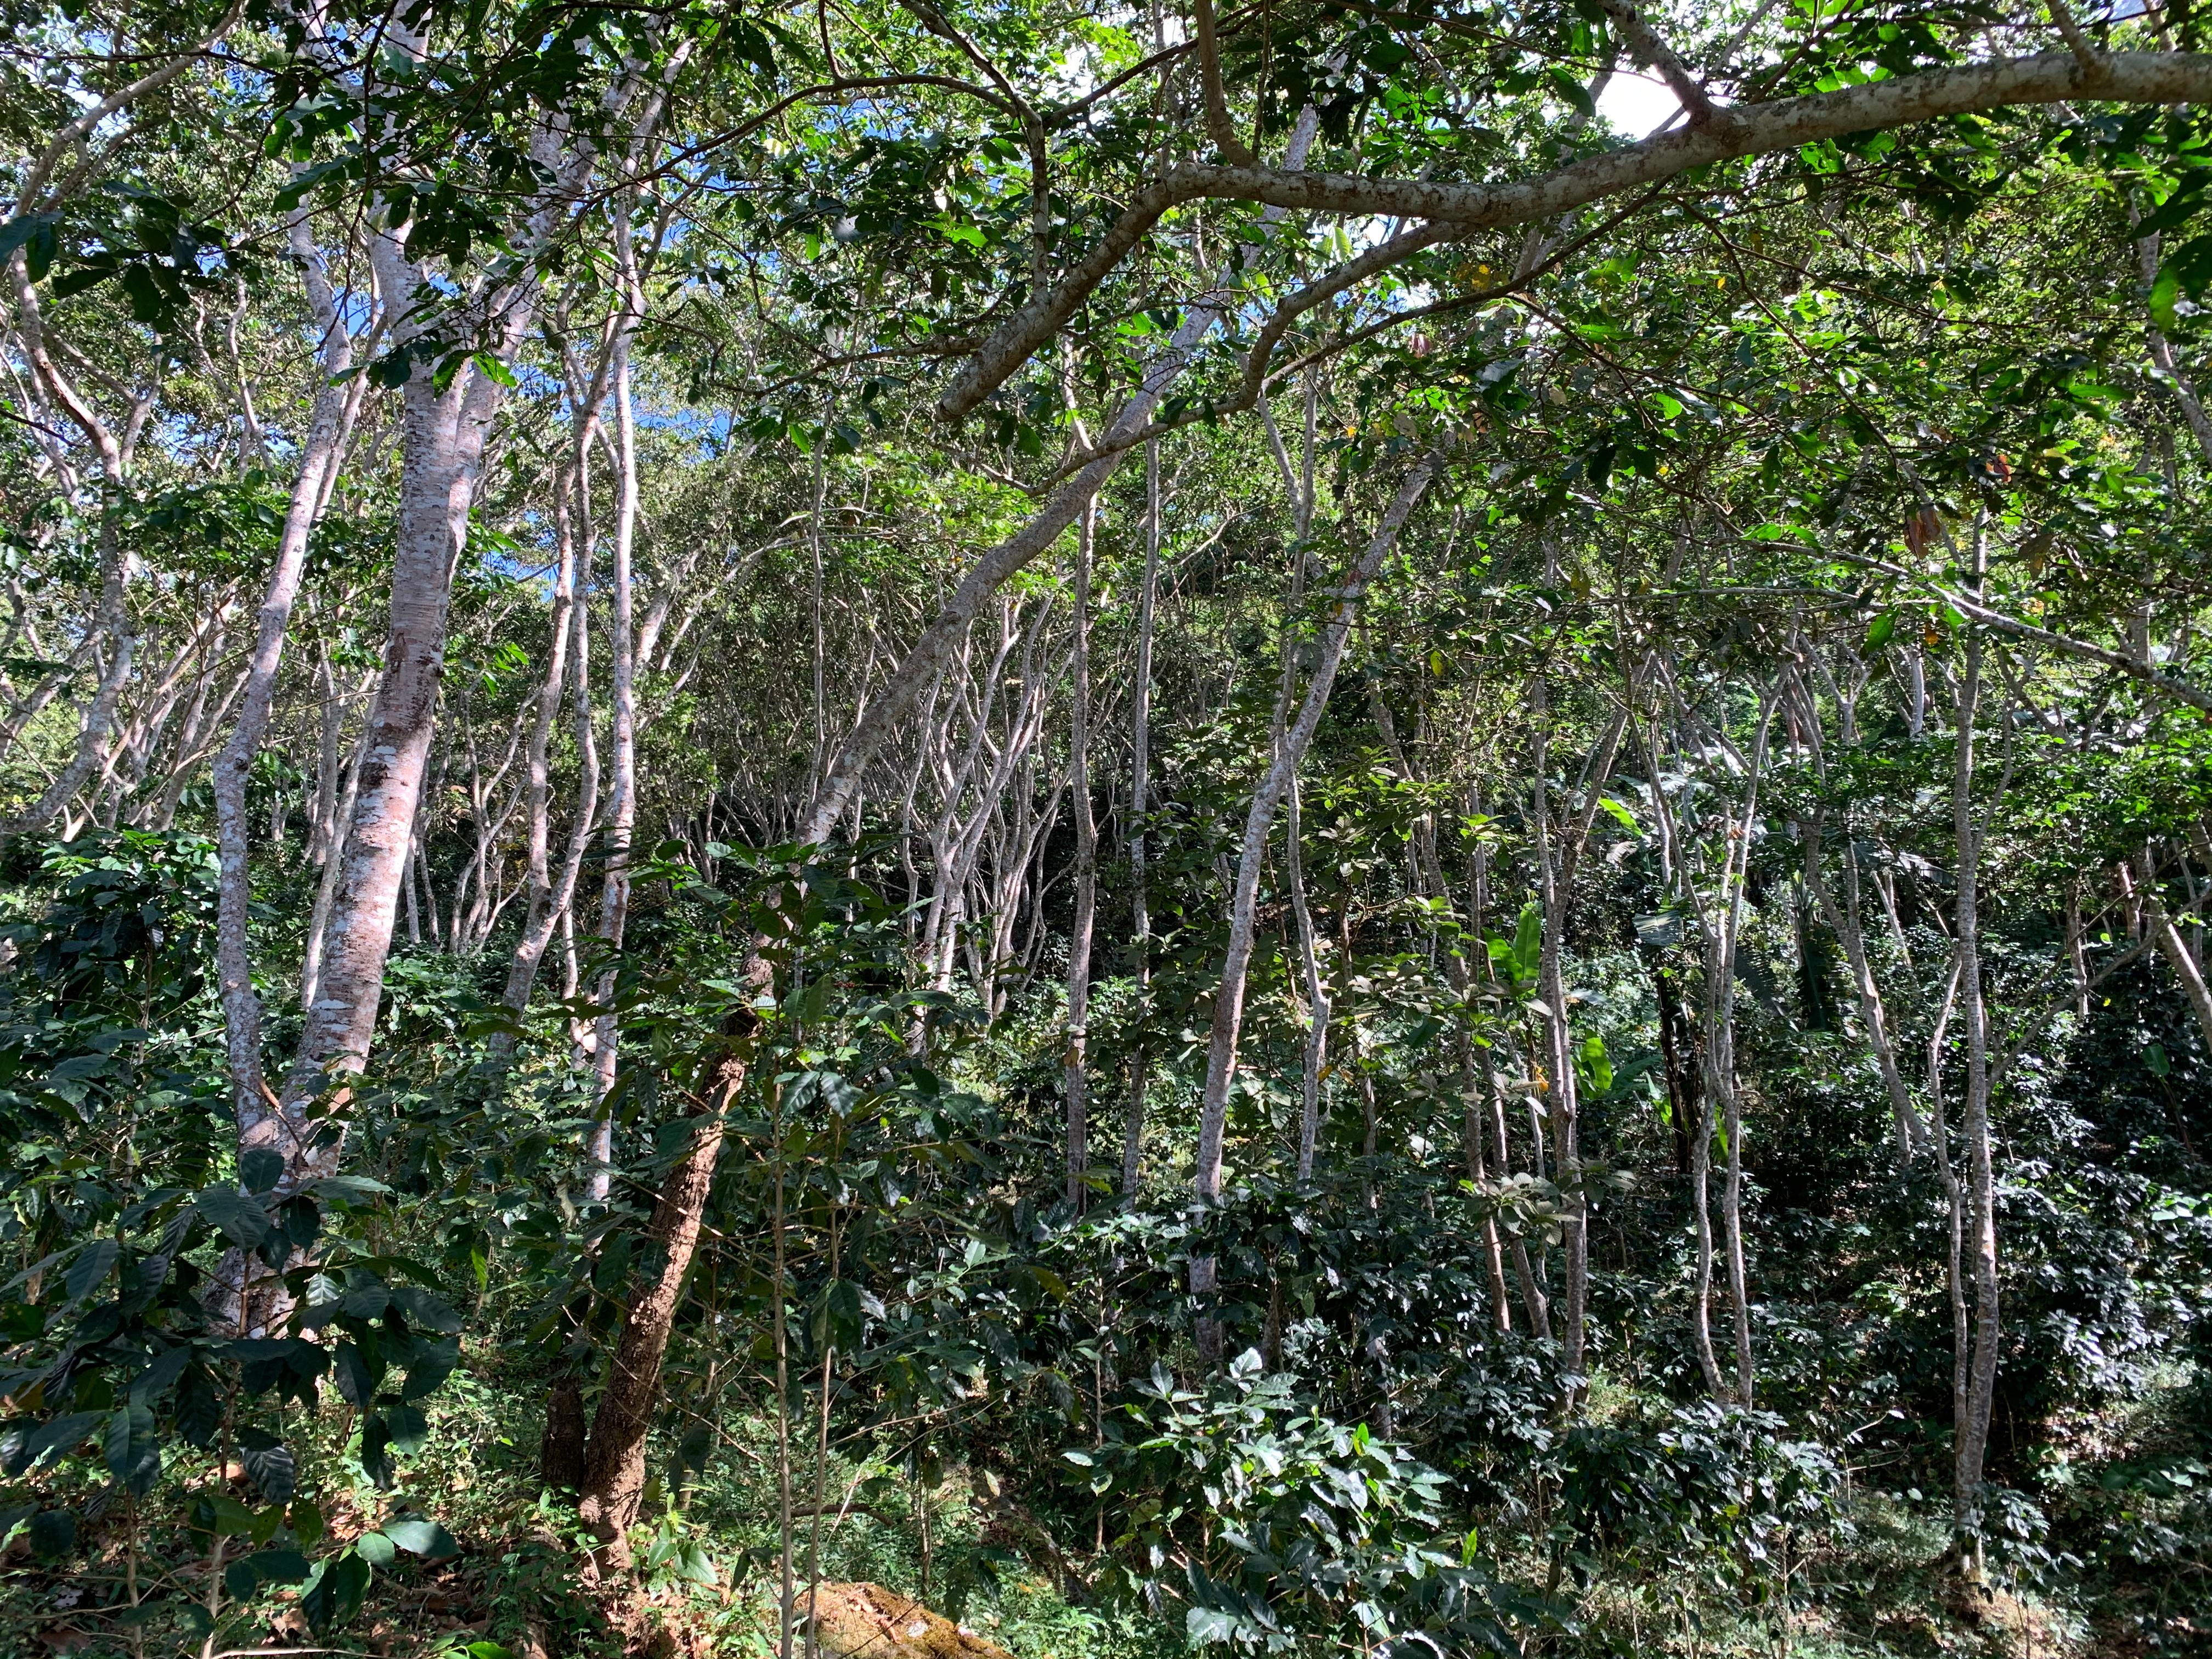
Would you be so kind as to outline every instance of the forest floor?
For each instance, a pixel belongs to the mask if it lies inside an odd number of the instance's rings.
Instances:
[[[428,1443],[403,1468],[398,1490],[325,1493],[332,1535],[353,1536],[396,1503],[438,1516],[462,1547],[444,1563],[400,1559],[372,1586],[360,1618],[321,1645],[310,1639],[290,1590],[267,1591],[242,1620],[228,1605],[216,1652],[465,1659],[769,1658],[779,1537],[773,1419],[752,1416],[705,1425],[714,1443],[701,1472],[664,1468],[649,1492],[640,1575],[620,1584],[592,1582],[574,1511],[538,1489],[535,1394],[464,1374],[441,1399]],[[2154,1652],[2115,1617],[2108,1583],[2097,1607],[2080,1583],[2048,1598],[2002,1589],[1968,1595],[1945,1567],[1945,1530],[1936,1504],[1859,1490],[1830,1538],[1779,1566],[1780,1591],[1747,1606],[1724,1583],[1622,1571],[1580,1590],[1563,1586],[1577,1628],[1533,1644],[1547,1654],[1720,1659],[1793,1654],[1810,1659],[2146,1659]],[[795,1531],[797,1577],[880,1584],[919,1600],[1017,1659],[1165,1659],[1185,1650],[1179,1620],[1066,1595],[1030,1558],[980,1477],[948,1468],[922,1515],[911,1477],[834,1453],[817,1481],[811,1458],[798,1473],[795,1509],[808,1512]],[[20,1535],[0,1559],[0,1655],[131,1659],[202,1651],[197,1632],[177,1626],[118,1627],[130,1569],[119,1529],[94,1538],[76,1571],[40,1565]],[[169,1525],[147,1516],[137,1533],[141,1588],[161,1577],[203,1601],[209,1571],[174,1504]],[[294,1433],[345,1436],[349,1413],[326,1411]],[[2136,1588],[2166,1601],[2184,1587],[2151,1583]],[[212,1471],[184,1480],[187,1492],[213,1486]]]

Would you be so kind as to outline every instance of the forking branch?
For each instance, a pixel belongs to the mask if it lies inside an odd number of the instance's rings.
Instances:
[[[1529,179],[1496,184],[1457,183],[1233,165],[1182,163],[1138,191],[1105,233],[1060,277],[1013,313],[969,359],[937,400],[938,417],[953,422],[969,416],[1065,325],[1169,213],[1201,199],[1250,201],[1287,210],[1437,222],[1461,232],[1532,223],[1722,161],[1754,156],[1865,131],[2016,106],[2056,104],[2081,96],[2081,63],[2069,52],[1950,66],[1822,93],[1732,108],[1727,119],[1694,123],[1621,149],[1586,155]],[[2096,94],[2113,102],[2212,103],[2212,55],[2115,52],[2103,56],[2107,72]]]

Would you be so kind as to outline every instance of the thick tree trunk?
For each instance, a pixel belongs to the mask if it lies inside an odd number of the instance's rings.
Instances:
[[[484,447],[502,397],[500,382],[471,361],[441,391],[434,362],[418,357],[401,392],[400,475],[383,680],[366,734],[356,793],[324,931],[316,990],[280,1100],[240,1103],[240,1151],[267,1146],[284,1158],[282,1194],[336,1170],[343,1137],[343,1113],[318,1121],[310,1109],[337,1084],[366,1066],[380,1005],[382,979],[420,811],[435,720],[452,587],[464,550]],[[372,262],[396,346],[416,342],[430,327],[426,275],[407,255],[404,228],[373,235]],[[500,333],[489,353],[511,357],[530,323],[534,290],[526,286],[489,297]],[[342,1107],[347,1091],[341,1086],[331,1104]]]
[[[614,1565],[628,1565],[626,1534],[636,1520],[646,1482],[646,1441],[659,1401],[660,1376],[697,1243],[732,1104],[744,1083],[745,1065],[734,1055],[724,1061],[714,1109],[695,1125],[690,1146],[663,1180],[638,1260],[657,1266],[629,1300],[585,1452],[579,1513]],[[748,964],[748,977],[764,983],[764,967],[757,958]]]
[[[422,790],[438,701],[451,583],[463,549],[483,441],[497,403],[497,385],[471,365],[441,394],[430,385],[431,368],[424,364],[404,389],[402,473],[384,684],[377,702],[325,942],[319,994],[285,1090],[283,1111],[243,1131],[248,1144],[268,1144],[306,1152],[301,1109],[335,1078],[359,1071],[367,1059],[380,1000],[381,980]],[[320,1168],[330,1158],[309,1156],[295,1174]]]
[[[599,152],[588,139],[562,149],[573,132],[556,120],[532,134],[533,155],[555,177],[533,205],[515,278],[472,298],[466,319],[448,313],[427,269],[409,253],[409,224],[373,233],[369,256],[394,349],[434,345],[435,330],[475,323],[481,346],[442,383],[434,349],[416,354],[400,392],[400,471],[383,684],[371,719],[359,789],[325,933],[318,989],[279,1103],[258,1120],[240,1121],[241,1147],[267,1144],[285,1157],[284,1191],[337,1168],[343,1122],[311,1124],[308,1109],[337,1083],[366,1066],[380,1004],[381,981],[422,795],[439,696],[450,602],[492,423],[501,406],[503,374],[486,371],[513,359],[532,325],[538,291],[532,261],[590,174]],[[617,117],[646,86],[634,64],[603,96],[600,114]],[[387,51],[418,58],[423,48],[419,21],[400,21],[387,34]],[[647,98],[633,134],[641,143],[663,107],[657,91]],[[673,75],[689,53],[680,46],[665,65]]]
[[[369,734],[374,726],[374,705],[380,676],[373,672],[364,677],[362,695],[369,699],[362,734],[355,744],[337,796],[325,842],[321,871],[303,949],[300,1003],[302,1017],[311,1012],[319,994],[321,965],[331,914],[336,900],[345,848],[350,832],[362,774],[368,751]]]

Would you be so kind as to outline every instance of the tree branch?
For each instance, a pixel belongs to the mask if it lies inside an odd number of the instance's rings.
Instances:
[[[2013,106],[2056,103],[2081,96],[2081,64],[2068,52],[1953,66],[1820,94],[1731,108],[1729,119],[1692,125],[1612,151],[1589,155],[1531,179],[1492,185],[1385,179],[1250,167],[1184,164],[1139,190],[1106,233],[1060,280],[1014,313],[969,360],[938,400],[939,418],[957,421],[971,412],[1062,326],[1169,211],[1204,198],[1249,200],[1295,210],[1443,222],[1461,231],[1528,224],[1721,161],[1762,155],[1855,133]],[[2106,53],[2099,98],[2124,103],[2212,103],[2212,56],[2191,53]]]
[[[1918,574],[1886,561],[1844,550],[1808,547],[1799,544],[1784,544],[1800,552],[1833,557],[1915,584],[1969,619],[2002,634],[2041,644],[2069,655],[2110,667],[2183,702],[2212,715],[2212,694],[2159,672],[2130,656],[2018,620]]]
[[[1598,0],[1601,7],[1635,61],[1656,69],[1682,105],[1692,126],[1733,118],[1733,112],[1716,106],[1703,86],[1644,19],[1631,0]]]
[[[1232,167],[1254,167],[1259,163],[1255,154],[1238,137],[1228,110],[1219,64],[1215,20],[1212,0],[1194,0],[1195,41],[1200,62],[1203,98],[1207,131],[1218,151]]]

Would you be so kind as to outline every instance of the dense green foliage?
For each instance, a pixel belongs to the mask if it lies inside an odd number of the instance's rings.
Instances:
[[[2198,397],[2212,300],[2212,73],[2191,9],[1796,0],[1786,6],[1054,4],[242,6],[18,3],[2,9],[0,495],[0,1648],[98,1653],[811,1654],[810,1586],[881,1579],[1036,1659],[1187,1650],[1456,1655],[2187,1653],[2212,1640],[2211,424]]]

